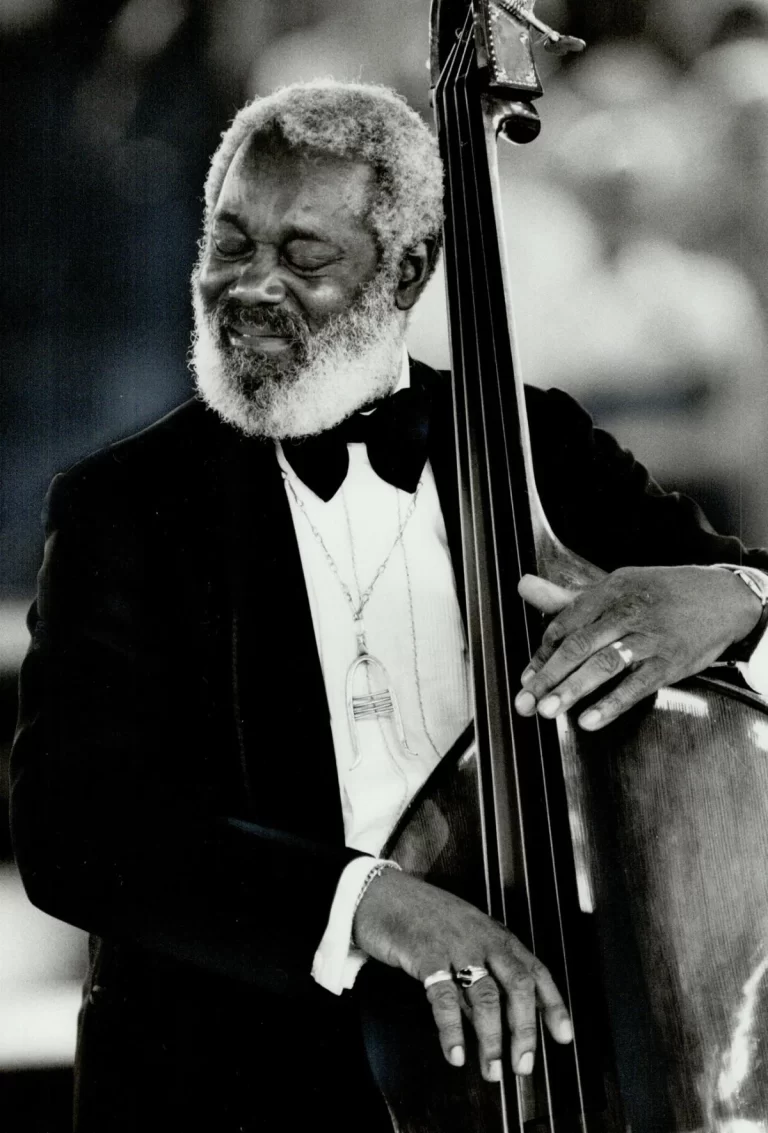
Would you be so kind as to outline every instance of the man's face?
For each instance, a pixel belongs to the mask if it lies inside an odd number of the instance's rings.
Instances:
[[[193,356],[200,391],[208,403],[248,433],[265,436],[294,436],[323,431],[370,401],[389,392],[396,381],[405,321],[395,304],[395,280],[379,271],[376,242],[365,218],[374,174],[367,164],[289,151],[274,156],[246,143],[235,157],[224,181],[194,279],[196,334]]]
[[[348,309],[364,284],[374,277],[378,258],[374,238],[364,222],[373,171],[365,164],[289,152],[275,156],[264,154],[246,144],[236,155],[224,181],[205,246],[199,278],[200,294],[207,314],[219,307],[224,313],[221,348],[234,352],[251,351],[284,366],[296,360],[299,335],[314,335],[328,319]]]

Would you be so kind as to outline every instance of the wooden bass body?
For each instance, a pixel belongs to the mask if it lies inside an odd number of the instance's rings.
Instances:
[[[666,690],[601,733],[586,734],[565,717],[558,729],[581,914],[571,929],[580,939],[567,941],[576,960],[569,973],[578,1056],[592,1068],[577,1097],[564,1088],[552,1113],[542,1073],[540,1061],[532,1082],[521,1084],[509,1073],[504,1088],[514,1097],[521,1129],[625,1133],[764,1133],[768,1128],[768,710],[761,699],[716,679],[698,678]],[[457,1071],[442,1060],[422,988],[401,974],[369,964],[364,992],[368,1053],[401,1133],[467,1133],[471,1130],[502,1130],[498,1087],[484,1083],[472,1065]],[[409,871],[484,908],[486,887],[477,755],[471,730],[456,744],[409,807],[384,852]],[[523,869],[509,880],[509,909],[526,901]],[[556,1079],[558,1048],[550,1045],[549,1076]],[[541,940],[536,952],[546,963],[551,942]]]

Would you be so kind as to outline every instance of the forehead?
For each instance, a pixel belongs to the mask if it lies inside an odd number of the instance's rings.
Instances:
[[[369,235],[371,231],[367,219],[374,180],[373,170],[367,163],[310,151],[284,150],[273,152],[259,147],[258,139],[252,138],[243,143],[230,164],[214,212],[214,217],[226,213],[236,216],[246,225],[270,230],[279,227],[293,227],[327,233],[329,237]]]

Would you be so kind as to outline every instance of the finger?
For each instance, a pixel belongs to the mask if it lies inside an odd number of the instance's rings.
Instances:
[[[491,968],[507,996],[507,1021],[512,1036],[511,1057],[514,1070],[519,1074],[529,1074],[533,1066],[537,1042],[536,1005],[540,1006],[549,1031],[558,1042],[565,1043],[572,1041],[573,1031],[568,1010],[548,969],[525,949],[516,937],[510,937],[505,953],[490,962]]]
[[[576,673],[597,653],[621,638],[622,642],[626,640],[622,635],[622,624],[613,614],[599,617],[591,623],[577,628],[567,634],[556,647],[548,645],[553,651],[543,664],[538,665],[539,657],[534,657],[530,667],[539,666],[526,680],[523,691],[516,697],[515,706],[522,715],[532,715],[541,700],[549,695],[569,676]],[[602,665],[606,671],[605,679],[615,675],[624,667],[619,656],[606,653],[599,659],[597,672]],[[643,644],[643,654],[646,658],[650,652],[648,643]],[[641,642],[635,638],[635,647],[640,649]]]
[[[452,1066],[463,1066],[465,1061],[465,1048],[462,1019],[460,991],[452,980],[440,982],[431,986],[426,993],[437,1026],[440,1045],[446,1059]]]
[[[518,592],[523,599],[544,614],[555,614],[574,601],[578,595],[579,591],[570,591],[535,575],[525,574],[520,580],[518,587]]]
[[[637,669],[632,671],[607,695],[581,715],[578,720],[579,725],[587,731],[596,731],[608,724],[646,697],[657,691],[661,686],[670,682],[671,674],[667,671],[667,667],[654,659],[640,664]]]
[[[508,984],[507,1019],[511,1035],[511,1062],[516,1073],[529,1074],[533,1067],[537,1042],[536,1003],[536,986],[531,970],[520,964]]]
[[[553,655],[564,640],[591,628],[603,616],[608,600],[608,596],[603,588],[594,587],[582,592],[569,604],[563,607],[550,622],[543,634],[541,643],[522,675],[521,682],[527,691],[531,682]],[[619,625],[613,637],[618,637],[620,630],[625,626]]]
[[[536,959],[531,970],[536,987],[537,999],[541,1008],[545,1023],[550,1033],[557,1042],[565,1044],[573,1040],[573,1029],[569,1013],[565,1003],[548,969]]]
[[[472,1023],[477,1037],[481,1072],[486,1081],[500,1082],[502,1074],[502,1024],[501,999],[498,987],[494,979],[489,975],[482,978],[464,990],[464,995],[470,1007]]]
[[[510,1056],[513,1069],[518,1074],[529,1074],[533,1067],[537,1042],[536,1006],[537,986],[533,973],[537,963],[534,957],[513,937],[509,937],[507,945],[503,953],[490,961],[492,971],[504,993],[506,1019],[511,1038]]]
[[[650,642],[639,635],[629,635],[619,642],[615,641],[597,650],[578,669],[559,684],[554,686],[537,704],[538,713],[547,718],[554,718],[571,708],[573,704],[617,676],[633,664],[648,659],[650,652]]]

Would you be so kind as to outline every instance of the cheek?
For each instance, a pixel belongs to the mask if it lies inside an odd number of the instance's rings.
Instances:
[[[203,263],[198,278],[198,289],[205,308],[213,307],[226,288],[233,280],[232,272],[225,267],[213,267],[208,263]]]
[[[357,295],[357,289],[351,286],[337,281],[323,280],[305,289],[300,297],[300,302],[306,313],[312,330],[317,330],[330,319],[346,311],[353,303]]]

